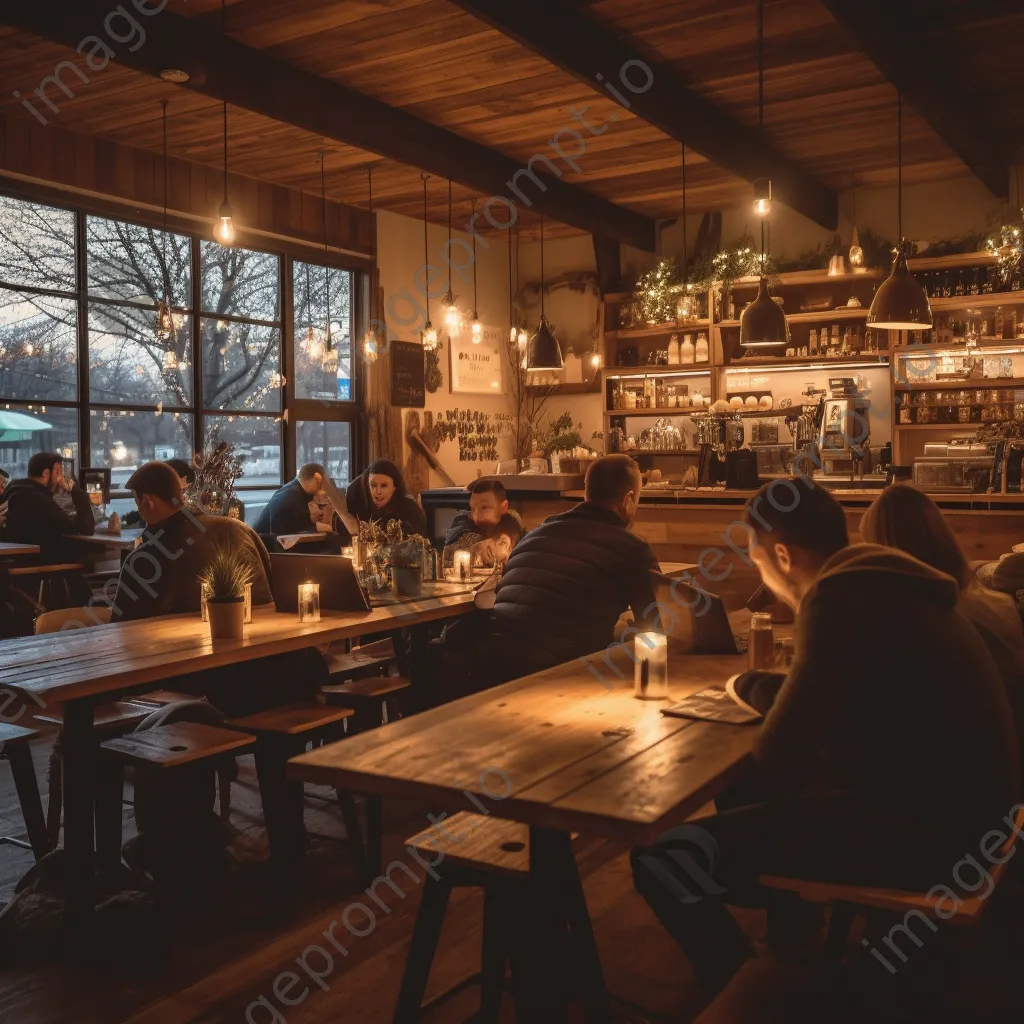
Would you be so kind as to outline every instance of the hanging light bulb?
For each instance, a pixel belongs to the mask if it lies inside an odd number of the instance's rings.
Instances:
[[[514,322],[510,327],[510,331],[509,340],[511,344],[515,344],[517,339],[518,330]]]
[[[602,365],[602,358],[599,352],[596,350],[592,353],[590,361],[591,366],[597,369]]]
[[[155,331],[157,339],[162,342],[169,342],[173,336],[175,327],[172,315],[168,305],[165,299],[159,299],[157,306],[155,321],[156,331]]]
[[[26,342],[24,346],[24,352],[26,356],[32,356],[34,352],[33,344]]]
[[[772,190],[772,184],[769,178],[757,179],[754,183],[754,196],[753,211],[756,216],[760,217],[764,217],[768,216],[771,210]]]
[[[311,359],[319,359],[321,355],[322,345],[319,334],[311,324],[307,326],[306,335],[301,347],[309,355]]]
[[[438,340],[437,331],[431,323],[429,309],[429,286],[424,286],[425,299],[425,321],[421,336],[422,345],[425,351],[436,351]],[[427,207],[427,182],[430,176],[421,172],[421,178],[423,182],[423,219],[424,241],[424,267],[429,266]]]
[[[859,241],[858,229],[854,223],[851,235],[851,244],[848,255],[849,264],[855,270],[864,266],[864,253]]]
[[[167,259],[168,177],[168,152],[167,115],[168,101],[164,100],[162,104],[163,168],[163,229],[161,235],[162,264],[161,271],[164,281],[164,292],[157,304],[155,323],[155,332],[158,342],[170,343],[176,329],[167,294],[167,285],[170,274],[170,270]]]
[[[378,357],[378,349],[376,337],[373,331],[368,330],[364,336],[362,346],[363,354],[367,363],[375,363]]]
[[[226,98],[223,102],[223,199],[213,233],[216,241],[225,246],[232,246],[235,241],[235,232],[232,209],[228,200],[228,118],[227,103]],[[221,39],[226,38],[226,2],[222,0],[221,5]]]
[[[471,324],[472,340],[474,344],[480,344],[482,337],[482,325],[475,313]]]
[[[473,272],[473,313],[471,324],[472,344],[479,344],[482,339],[482,325],[477,314],[477,266],[476,243],[476,232],[474,230],[472,238]],[[472,201],[472,216],[471,223],[475,225],[476,217],[476,202],[474,197]]]
[[[527,330],[523,327],[518,330],[517,343],[520,350],[525,350],[527,346],[529,338]]]
[[[457,305],[457,297],[453,295],[450,275],[449,278],[449,285],[442,302],[444,326],[449,336],[456,334],[460,331],[462,323],[462,315]],[[452,183],[449,178],[448,185],[448,246],[447,251],[450,255],[452,240]]]
[[[172,371],[178,369],[178,361],[177,356],[174,350],[170,349],[164,353],[163,364],[165,370]]]

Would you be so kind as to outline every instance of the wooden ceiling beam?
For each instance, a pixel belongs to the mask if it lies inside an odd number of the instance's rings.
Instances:
[[[929,0],[925,6],[918,0],[823,0],[824,5],[849,34],[853,41],[980,181],[998,198],[1008,195],[1010,153],[1000,142],[1003,134],[990,124],[984,110],[964,102],[958,79],[965,66],[957,52],[939,52],[935,40],[926,35],[930,19],[942,19],[942,6]]]
[[[237,42],[204,25],[171,13],[156,0],[133,0],[127,7],[146,33],[144,43],[113,15],[108,0],[51,0],[46,5],[15,0],[0,0],[0,22],[81,51],[77,59],[64,68],[59,80],[76,93],[89,89],[88,82],[104,73],[99,67],[110,50],[119,64],[154,77],[170,67],[188,72],[190,79],[182,87],[375,154],[461,184],[489,198],[478,221],[480,232],[491,226],[503,228],[524,209],[646,251],[654,251],[656,226],[651,218],[619,206],[561,179],[565,171],[554,152],[539,153],[526,164],[339,84],[301,70],[266,53]],[[52,80],[44,91],[57,106],[71,101]],[[29,90],[24,95],[45,113],[47,105]],[[55,72],[40,68],[40,80]],[[116,42],[117,34],[128,42]]]
[[[631,113],[730,172],[748,181],[771,177],[774,196],[783,203],[831,231],[838,226],[838,194],[761,138],[757,130],[744,126],[689,87],[674,71],[644,55],[579,10],[581,4],[557,0],[452,0],[459,7],[598,91],[604,88]]]

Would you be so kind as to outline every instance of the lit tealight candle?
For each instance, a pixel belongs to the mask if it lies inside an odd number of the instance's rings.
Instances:
[[[634,642],[635,670],[635,695],[638,699],[651,700],[668,699],[668,678],[667,637],[661,634],[645,632],[637,635]]]
[[[320,622],[319,584],[314,582],[307,582],[298,585],[298,614],[300,623],[312,622]]]
[[[455,576],[457,580],[464,581],[469,579],[471,574],[472,560],[472,554],[468,551],[456,551],[454,557],[454,564]]]
[[[243,624],[251,624],[252,620],[252,584],[250,583],[245,585],[244,592],[244,601]]]

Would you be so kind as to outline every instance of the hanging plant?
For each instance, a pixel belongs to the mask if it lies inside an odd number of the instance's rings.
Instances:
[[[440,353],[443,349],[443,343],[439,341],[435,349],[425,349],[424,354],[425,363],[424,384],[426,390],[430,393],[436,393],[443,384],[443,377],[440,362]]]
[[[633,297],[630,308],[631,326],[646,326],[675,322],[678,296],[682,289],[681,275],[675,259],[661,259],[650,269],[640,276],[634,288]]]
[[[985,242],[985,250],[996,257],[999,275],[1003,285],[1008,285],[1020,267],[1024,248],[1024,208],[1012,219],[1008,218]]]

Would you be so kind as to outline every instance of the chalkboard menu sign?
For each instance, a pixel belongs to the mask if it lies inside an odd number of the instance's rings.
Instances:
[[[396,341],[391,341],[391,404],[400,407],[425,408],[424,360],[424,350],[421,344]]]

